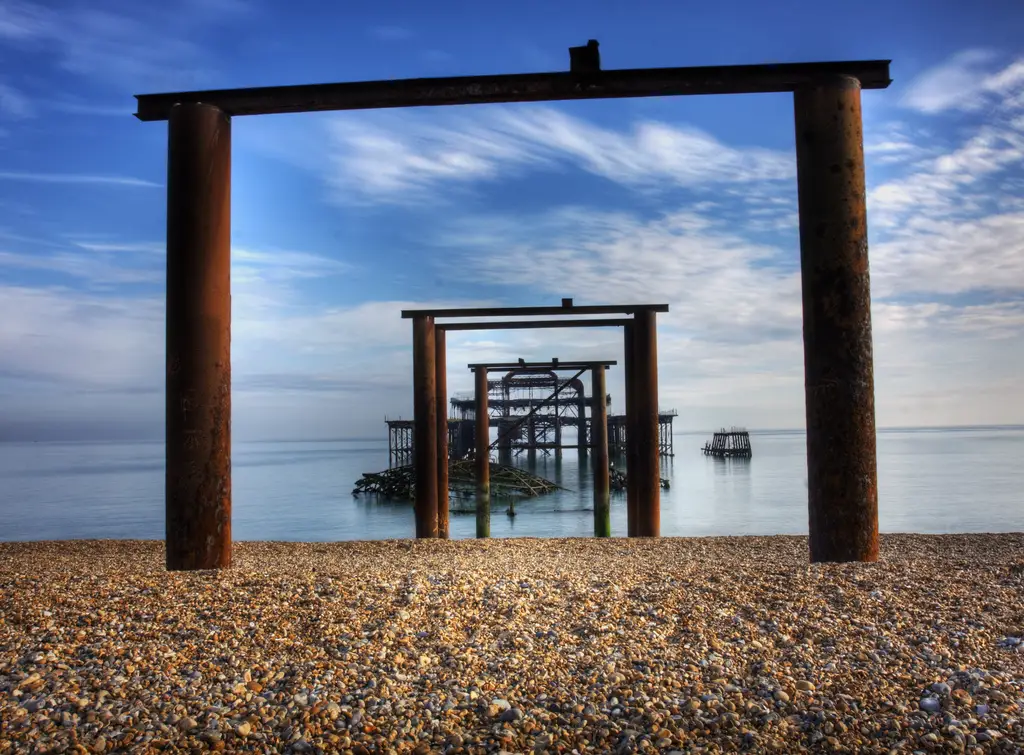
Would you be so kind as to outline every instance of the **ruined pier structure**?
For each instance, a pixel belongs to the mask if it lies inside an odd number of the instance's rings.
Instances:
[[[862,89],[884,89],[891,83],[888,60],[614,70],[601,70],[596,41],[583,64],[558,72],[231,89],[137,95],[139,120],[168,122],[166,358],[166,566],[172,570],[221,568],[231,565],[231,292],[230,288],[231,126],[234,117],[268,114],[487,103],[749,93],[791,93],[794,102],[802,291],[810,545],[811,561],[872,561],[878,558],[875,417],[861,97]],[[415,323],[417,349],[433,342],[431,325],[423,317]]]
[[[488,377],[488,407],[490,428],[497,431],[502,440],[497,447],[504,464],[523,453],[531,455],[538,453],[560,457],[564,449],[574,449],[582,458],[588,454],[593,443],[593,403],[595,399],[584,380],[576,378],[560,389],[567,368],[565,362],[555,359],[541,367],[527,367],[523,360],[507,368],[499,364],[488,365],[493,370],[505,373],[496,379]],[[475,445],[475,398],[472,391],[450,397],[448,418],[448,454],[450,460],[463,459]],[[389,465],[396,466],[412,464],[414,450],[412,419],[384,418],[388,431]],[[615,458],[626,453],[626,414],[607,415],[609,454]],[[675,410],[659,410],[659,455],[674,456],[673,422],[677,414]],[[604,396],[607,413],[612,405],[612,395]],[[565,437],[565,427],[575,433],[575,439]],[[542,403],[557,391],[552,401]],[[532,415],[524,422],[518,421],[526,415]]]
[[[560,306],[410,310],[401,313],[413,323],[413,386],[414,392],[413,461],[416,471],[415,517],[417,537],[448,537],[448,453],[449,427],[446,412],[437,409],[447,406],[446,340],[448,331],[482,330],[615,327],[623,330],[627,431],[626,466],[630,471],[627,492],[628,533],[632,536],[658,536],[660,532],[660,477],[656,314],[668,311],[668,304],[645,304],[576,306],[566,297]],[[561,365],[578,372],[559,386],[554,396],[590,369],[594,376],[593,395],[606,396],[605,368],[615,362],[523,363],[469,365],[474,372],[474,412],[478,490],[478,536],[486,536],[489,531],[489,499],[490,415],[487,404],[490,370],[506,371],[520,367],[545,371]],[[603,467],[604,481],[595,480],[595,489],[607,490],[607,430],[606,401],[596,401],[593,427],[602,429],[602,440],[595,440],[595,476]]]

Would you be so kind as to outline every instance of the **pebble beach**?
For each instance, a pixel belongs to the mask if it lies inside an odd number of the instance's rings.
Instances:
[[[471,753],[792,752],[1024,752],[1024,535],[883,535],[881,560],[872,564],[808,565],[806,537],[344,542],[335,544],[236,542],[231,570],[168,574],[159,541],[87,541],[0,543],[0,753],[59,752]]]

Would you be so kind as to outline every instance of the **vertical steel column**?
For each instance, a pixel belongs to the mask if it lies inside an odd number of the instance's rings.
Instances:
[[[446,376],[446,331],[435,326],[435,368],[437,454],[437,516],[438,538],[449,538],[449,480],[448,476],[449,466],[449,441]]]
[[[231,311],[230,276],[230,235],[231,118],[215,106],[189,103],[175,105],[170,111],[168,133],[165,454],[166,569],[171,570],[198,570],[230,567],[232,558],[231,519],[231,378],[230,345]]]
[[[475,426],[475,458],[477,489],[476,504],[476,537],[481,538],[490,537],[490,487],[489,483],[490,445],[488,398],[488,373],[486,367],[476,367],[475,372],[475,392],[474,396]]]
[[[587,454],[587,420],[585,391],[583,391],[579,397],[577,406],[578,418],[577,426],[578,430],[577,446],[579,459],[582,460],[586,458]]]
[[[629,475],[636,478],[636,537],[658,537],[660,533],[660,457],[658,443],[658,391],[657,342],[655,313],[649,310],[641,310],[634,315],[633,326],[633,403],[634,422],[630,432],[634,434],[635,470],[631,470]]]
[[[594,534],[598,537],[611,537],[610,519],[610,481],[608,443],[608,431],[606,405],[602,402],[595,402],[592,422],[593,466]],[[597,397],[606,395],[606,381],[605,366],[595,366],[592,371],[593,396]]]
[[[624,353],[623,366],[624,370],[625,416],[624,430],[625,434],[626,489],[627,499],[627,535],[634,538],[637,533],[637,495],[635,461],[636,460],[634,423],[635,417],[635,402],[634,398],[635,386],[633,359],[634,326],[630,324],[624,326]]]
[[[436,538],[438,533],[437,427],[436,409],[435,326],[432,317],[418,316],[413,318],[414,428],[413,449],[415,484],[415,522],[417,538]]]
[[[860,83],[856,78],[832,77],[796,90],[794,98],[802,280],[810,561],[873,561],[878,559],[878,518],[873,365]]]

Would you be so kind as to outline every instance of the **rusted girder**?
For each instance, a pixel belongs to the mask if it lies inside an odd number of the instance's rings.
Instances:
[[[230,350],[231,310],[230,281],[230,236],[231,120],[226,114],[211,105],[179,105],[170,110],[167,201],[166,402],[165,450],[166,566],[170,571],[224,568],[231,566],[231,373]]]
[[[475,446],[476,488],[476,537],[490,537],[490,488],[489,481],[490,447],[489,430],[490,422],[488,406],[488,373],[486,368],[476,368],[475,373],[475,404],[474,408],[475,418]]]
[[[421,316],[428,316],[437,319],[446,318],[536,316],[560,317],[578,315],[627,315],[642,311],[668,312],[669,304],[628,304],[624,305],[544,306],[440,309],[416,310],[403,310],[400,315],[405,319]],[[566,320],[563,322],[577,322],[574,320]]]
[[[415,505],[416,538],[435,538],[438,534],[438,502],[436,388],[436,371],[435,364],[436,352],[434,323],[431,317],[416,317],[413,322],[414,437]]]
[[[875,561],[878,557],[877,480],[872,341],[860,84],[854,77],[835,77],[797,90],[794,95],[801,255],[810,545],[811,561]]]
[[[521,329],[533,329],[595,327],[619,327],[631,321],[627,318],[580,318],[576,319],[495,321],[487,321],[448,323],[437,324],[435,328],[451,331],[498,330]]]
[[[657,342],[655,312],[638,312],[632,327],[632,381],[634,385],[631,410],[635,418],[628,432],[634,435],[632,443],[636,457],[627,472],[628,479],[635,478],[636,490],[636,537],[658,537],[660,533],[660,454],[659,450]]]
[[[446,333],[435,326],[435,368],[436,372],[435,385],[436,398],[435,405],[436,422],[437,472],[437,536],[445,539],[449,537],[449,478],[448,453],[449,431],[448,426],[446,368]]]
[[[611,537],[610,517],[610,483],[608,441],[608,428],[606,404],[603,400],[594,400],[593,405],[591,423],[591,440],[593,452],[593,467],[594,535],[600,537]],[[592,369],[592,393],[595,398],[606,396],[606,369],[601,366]],[[585,432],[585,425],[582,420],[579,425],[579,432]]]
[[[202,102],[212,104],[232,115],[246,115],[507,102],[525,102],[686,95],[789,92],[824,75],[843,75],[858,78],[864,88],[885,88],[890,84],[888,60],[868,60],[716,66],[605,70],[584,73],[561,72],[411,79],[247,88],[136,95],[138,101],[136,117],[143,121],[166,120],[173,104],[181,102]]]

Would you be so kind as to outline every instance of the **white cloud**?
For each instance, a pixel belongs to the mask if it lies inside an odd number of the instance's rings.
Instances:
[[[405,117],[401,120],[385,117],[337,120],[329,126],[332,145],[330,182],[342,200],[369,197],[376,201],[419,201],[436,198],[436,188],[509,178],[529,167],[553,171],[567,164],[631,187],[653,190],[674,186],[693,187],[716,183],[754,183],[790,179],[796,174],[792,155],[765,149],[732,147],[699,130],[651,121],[637,123],[628,133],[607,129],[545,107],[502,109],[479,115]]]
[[[972,49],[958,53],[948,60],[924,72],[911,81],[901,99],[902,106],[928,114],[935,114],[950,110],[972,112],[994,104],[999,100],[1004,100],[1010,106],[1020,106],[1024,100],[1024,59],[1017,59],[995,73],[990,72],[990,67],[999,57],[991,50]]]
[[[6,180],[66,184],[101,184],[123,186],[146,187],[160,187],[162,184],[132,177],[79,174],[64,174],[12,171],[0,171],[0,180]]]

